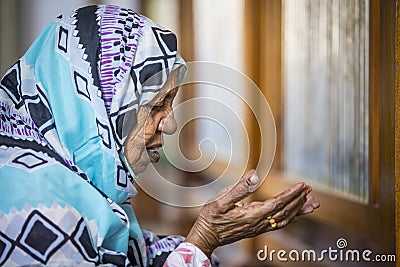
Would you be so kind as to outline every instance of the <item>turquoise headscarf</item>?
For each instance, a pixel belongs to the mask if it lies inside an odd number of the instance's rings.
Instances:
[[[0,265],[60,264],[75,265],[81,262],[106,263],[121,265],[146,266],[146,249],[142,233],[128,200],[135,195],[136,191],[131,181],[134,175],[124,163],[123,143],[130,130],[137,126],[136,115],[139,107],[152,101],[165,83],[171,71],[185,64],[178,54],[175,35],[146,18],[130,10],[114,6],[88,6],[60,16],[46,27],[22,58],[6,72],[0,83],[0,196]],[[157,79],[149,78],[157,74]]]

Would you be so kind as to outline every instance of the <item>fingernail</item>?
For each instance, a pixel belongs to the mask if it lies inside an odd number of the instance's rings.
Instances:
[[[308,185],[307,192],[308,194],[312,192],[312,187]]]
[[[259,183],[259,176],[258,178],[257,174],[253,174],[249,179],[249,180],[251,183],[251,184],[255,185]]]
[[[251,192],[255,191],[259,182],[259,177],[255,174],[254,173],[251,177],[245,180],[246,185],[248,186],[249,192]]]

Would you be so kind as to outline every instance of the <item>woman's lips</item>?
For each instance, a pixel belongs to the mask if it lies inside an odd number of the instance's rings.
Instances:
[[[158,162],[160,158],[160,155],[158,151],[157,152],[157,148],[150,148],[148,149],[147,150],[148,154],[151,162],[154,163]]]

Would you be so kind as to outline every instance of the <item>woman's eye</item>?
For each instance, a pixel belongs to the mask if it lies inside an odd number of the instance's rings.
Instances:
[[[157,110],[161,109],[164,105],[163,103],[157,103],[159,104],[155,104],[152,108],[153,110]]]

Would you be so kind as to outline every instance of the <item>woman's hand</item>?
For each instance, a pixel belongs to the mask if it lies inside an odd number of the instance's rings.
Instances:
[[[311,191],[311,187],[303,183],[299,183],[291,187],[286,191],[272,198],[268,199],[263,202],[253,202],[249,204],[244,204],[239,202],[251,194],[250,188],[258,185],[259,179],[254,170],[248,172],[242,177],[238,183],[231,188],[222,192],[215,198],[203,207],[195,223],[187,237],[185,242],[190,242],[199,248],[209,257],[214,249],[220,246],[232,243],[239,240],[256,236],[263,233],[284,227],[298,215],[302,215],[310,213],[315,209],[319,207],[319,202],[308,195]]]

